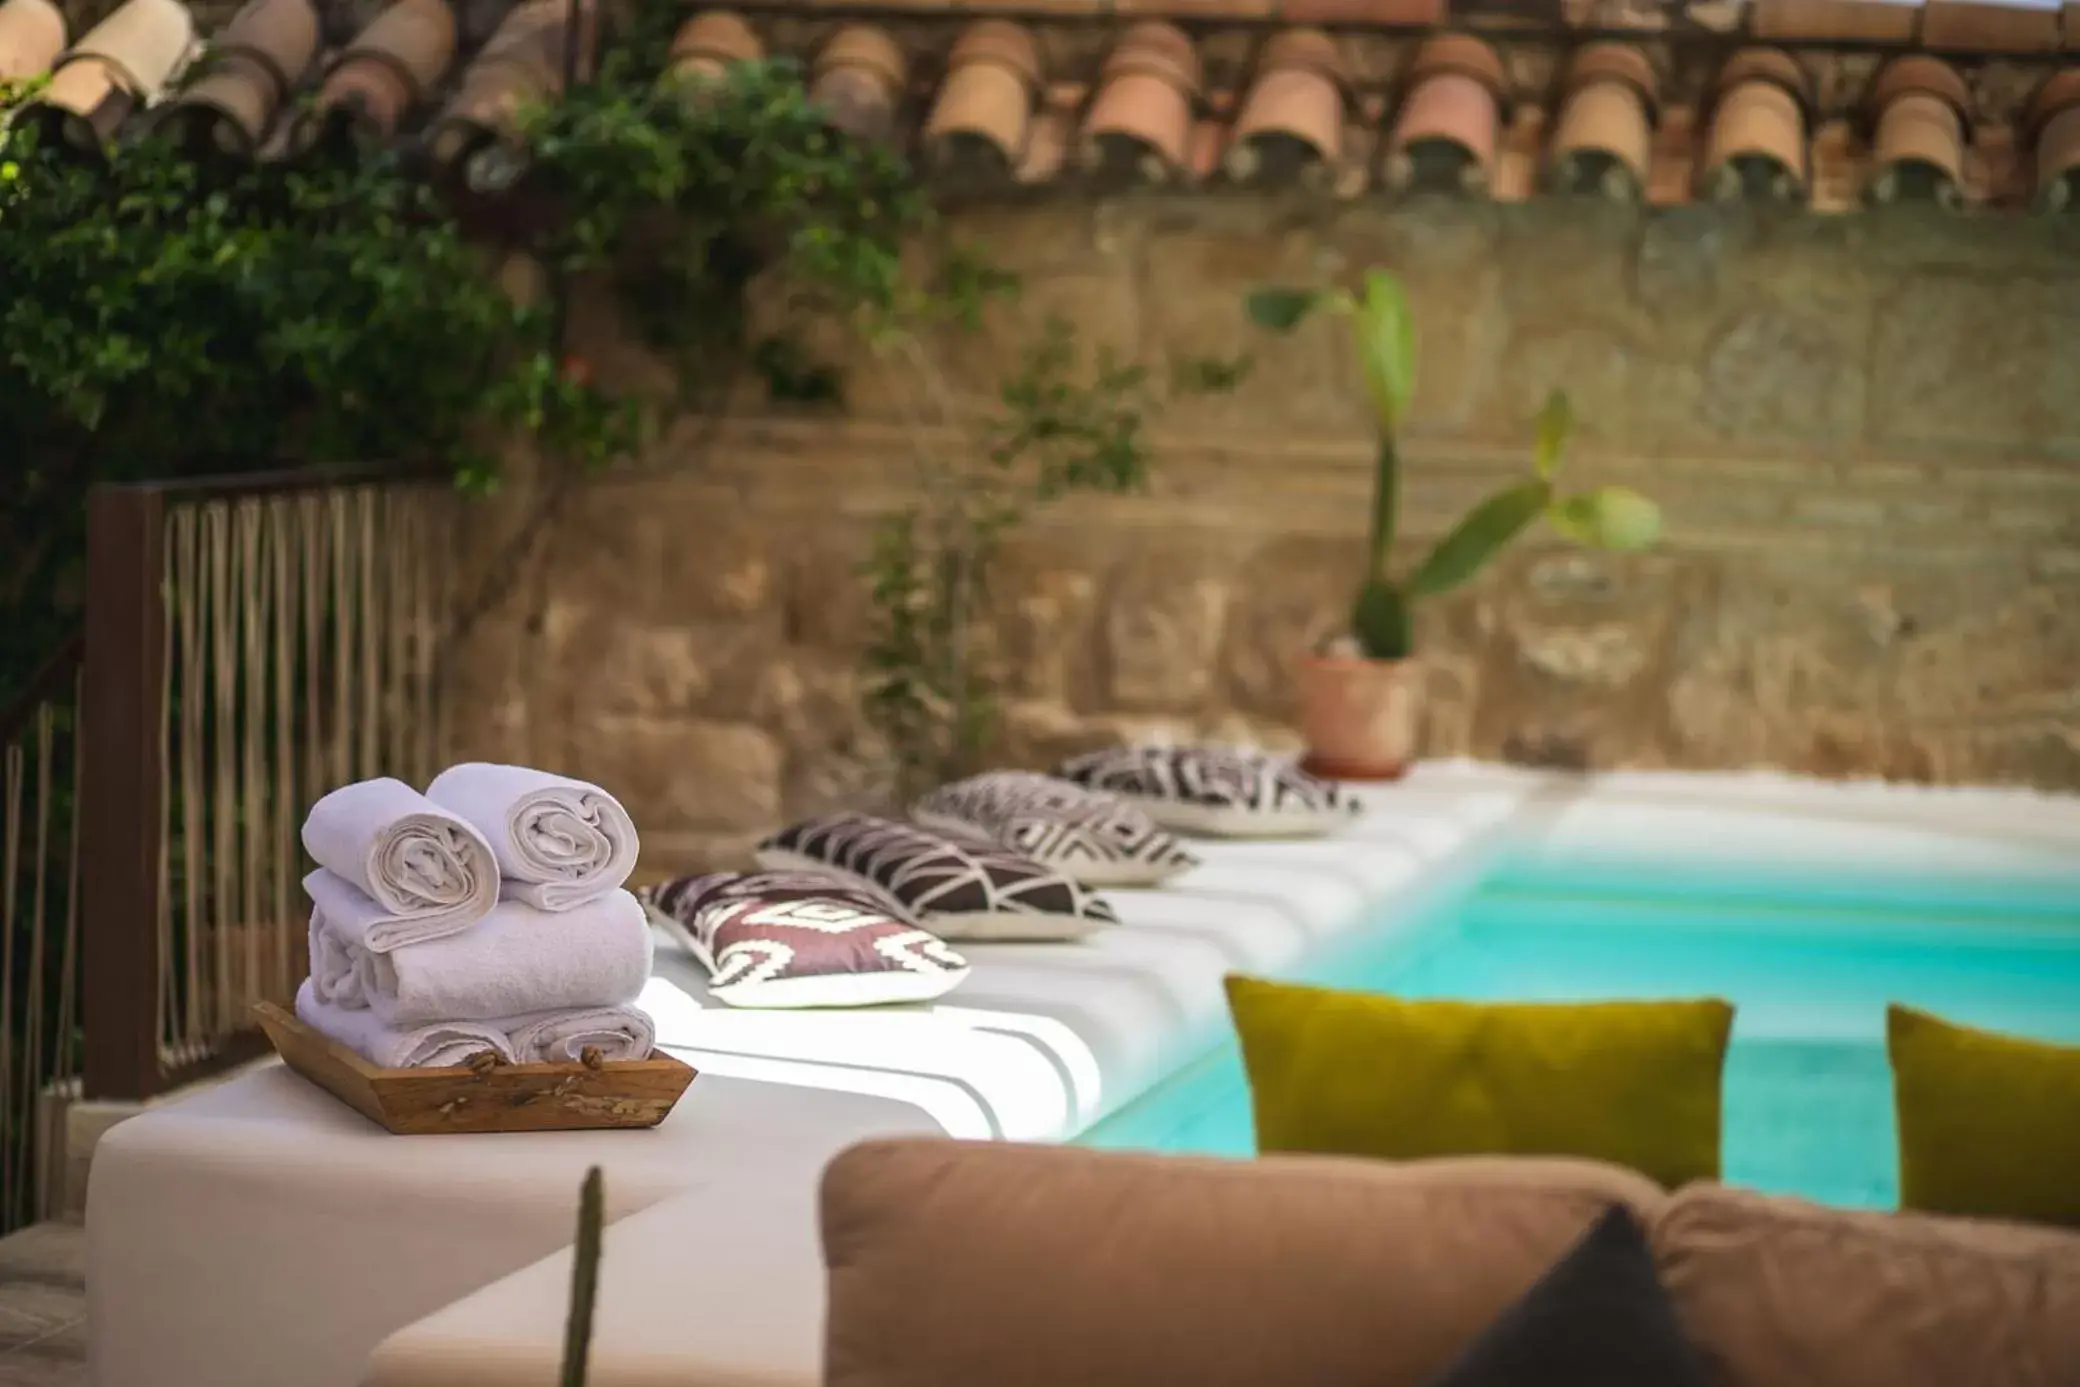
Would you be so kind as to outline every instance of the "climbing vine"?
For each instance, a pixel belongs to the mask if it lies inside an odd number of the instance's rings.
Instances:
[[[999,391],[996,409],[973,429],[974,451],[920,454],[914,500],[881,520],[866,567],[874,618],[867,650],[866,715],[889,746],[897,801],[981,768],[999,731],[998,691],[1004,673],[992,619],[993,573],[1005,538],[1037,512],[1074,493],[1124,494],[1142,490],[1149,476],[1147,421],[1174,401],[1231,389],[1248,370],[1248,359],[1192,358],[1174,361],[1167,381],[1103,348],[1086,355],[1067,321],[1053,317],[1025,353],[1022,367]]]
[[[711,76],[676,75],[667,68],[671,11],[638,19],[592,83],[528,114],[523,123],[536,181],[555,210],[544,253],[563,272],[601,276],[614,288],[625,325],[677,365],[678,407],[704,400],[749,368],[777,398],[799,402],[834,402],[843,396],[842,376],[803,346],[803,327],[834,319],[872,339],[943,317],[974,323],[985,300],[1014,286],[962,247],[948,247],[924,273],[906,273],[905,250],[935,228],[933,209],[906,162],[893,148],[844,136],[810,98],[797,65],[784,59],[737,63]]]

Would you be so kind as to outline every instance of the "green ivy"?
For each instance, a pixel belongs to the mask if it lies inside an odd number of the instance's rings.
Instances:
[[[551,261],[568,272],[604,275],[616,288],[625,319],[648,345],[677,362],[683,405],[749,367],[784,401],[830,401],[843,394],[837,372],[809,356],[797,333],[807,323],[836,319],[871,338],[942,316],[974,322],[984,300],[1013,286],[965,251],[948,250],[925,277],[906,273],[906,251],[936,229],[932,207],[899,152],[838,133],[807,93],[798,65],[783,59],[741,63],[703,81],[665,70],[667,30],[654,22],[610,55],[598,80],[525,118],[534,180],[554,210],[558,228],[546,248]],[[762,283],[771,287],[777,321],[755,325],[754,296]]]
[[[17,466],[0,503],[0,607],[14,627],[9,653],[33,662],[77,619],[85,492],[95,484],[339,462],[442,463],[479,478],[488,470],[471,445],[522,419],[551,420],[568,436],[575,404],[604,422],[607,409],[557,373],[544,316],[510,302],[431,193],[389,156],[354,165],[198,165],[161,139],[122,143],[97,161],[40,146],[30,122],[8,128],[0,188],[0,258],[8,288],[0,297],[0,413]],[[0,689],[25,670],[0,670]]]

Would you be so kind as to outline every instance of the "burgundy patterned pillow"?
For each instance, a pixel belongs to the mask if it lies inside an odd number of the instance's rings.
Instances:
[[[1118,921],[1110,906],[1067,876],[1026,856],[976,841],[958,840],[908,824],[851,813],[837,813],[803,821],[767,838],[757,849],[758,862],[767,868],[835,871],[885,891],[917,919],[947,939],[1060,940],[1080,938]]]
[[[766,1008],[841,1007],[924,1001],[944,995],[967,976],[969,964],[936,936],[923,929],[880,891],[822,872],[764,871],[687,877],[640,893],[653,921],[681,943],[710,972],[710,995],[731,1006]]]

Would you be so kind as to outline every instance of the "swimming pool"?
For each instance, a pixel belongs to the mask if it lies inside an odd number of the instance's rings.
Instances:
[[[1720,996],[1739,1006],[1724,1082],[1723,1177],[1731,1183],[1853,1207],[1889,1208],[1897,1203],[1897,1164],[1883,1008],[1895,1000],[1962,1022],[2050,1040],[2080,1042],[2080,877],[2014,879],[1738,870],[1730,867],[1575,865],[1524,857],[1503,861],[1473,886],[1409,919],[1383,921],[1357,944],[1291,975],[1301,980],[1417,998],[1540,1000]],[[1248,1091],[1238,1051],[1231,1042],[1082,1135],[1081,1144],[1242,1156],[1253,1153]]]

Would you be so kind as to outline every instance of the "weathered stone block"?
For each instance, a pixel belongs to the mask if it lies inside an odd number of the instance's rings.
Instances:
[[[1294,670],[1299,662],[1347,626],[1353,595],[1364,568],[1363,539],[1334,543],[1287,537],[1268,540],[1238,572],[1223,657],[1226,696],[1240,710],[1269,719],[1289,720],[1297,713]]]
[[[1872,419],[1878,440],[1927,447],[1949,443],[2025,445],[2041,435],[2043,419],[2039,408],[2047,345],[2037,316],[2042,287],[2028,281],[1932,274],[1900,281],[1878,302],[1872,335]]]
[[[1138,545],[1114,571],[1108,590],[1103,627],[1110,699],[1113,707],[1136,712],[1187,711],[1201,706],[1214,691],[1217,655],[1230,605],[1236,556],[1215,541],[1186,538]]]
[[[610,787],[625,804],[643,834],[715,833],[771,828],[781,817],[782,748],[770,733],[751,725],[691,719],[662,719],[598,715],[586,719],[574,728],[566,772]]]
[[[1860,335],[1845,332],[1842,323],[1828,324],[1778,311],[1762,310],[1742,314],[1711,342],[1701,368],[1701,403],[1704,420],[1723,437],[1746,445],[1778,438],[1823,444],[1854,440],[1862,433],[1866,404]]]

